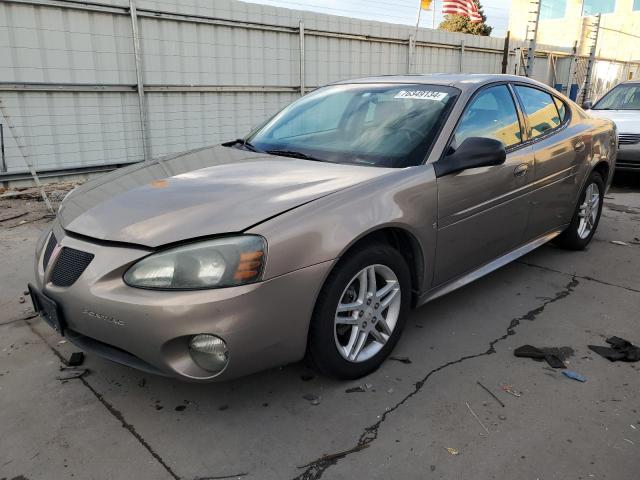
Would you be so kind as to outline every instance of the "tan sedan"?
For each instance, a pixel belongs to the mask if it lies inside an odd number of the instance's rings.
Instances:
[[[51,231],[42,237],[36,255],[32,300],[44,319],[71,341],[86,350],[142,370],[197,381],[221,380],[307,358],[320,372],[343,378],[361,377],[376,369],[394,348],[410,309],[475,280],[552,239],[565,248],[582,249],[589,243],[597,227],[604,193],[614,171],[617,143],[613,122],[587,116],[576,104],[540,83],[521,77],[494,75],[428,75],[367,78],[322,87],[294,102],[243,139],[127,167],[82,185],[65,199]]]

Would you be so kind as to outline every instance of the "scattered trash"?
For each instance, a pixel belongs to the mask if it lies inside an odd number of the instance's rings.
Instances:
[[[508,418],[504,415],[499,415],[498,417],[499,419],[504,421],[505,420]]]
[[[503,407],[505,407],[505,404],[492,392],[485,386],[479,381],[477,381],[477,384],[481,387],[488,393]]]
[[[469,411],[481,426],[485,431],[488,435],[490,433],[486,426],[485,426],[470,406],[468,402],[465,402],[466,405]]]
[[[88,369],[74,369],[68,368],[63,370],[69,373],[65,375],[56,376],[55,378],[60,381],[64,381],[63,382],[68,380],[81,378],[83,376],[88,373]]]
[[[84,353],[82,352],[73,352],[67,363],[68,365],[73,367],[81,365],[84,361]]]
[[[629,244],[623,241],[616,240],[612,240],[614,241],[609,242],[616,245],[625,246],[630,246]]]
[[[369,390],[373,390],[373,385],[368,383],[353,387],[345,389],[345,393],[358,393],[365,392]]]
[[[449,454],[454,455],[458,455],[459,453],[460,452],[456,449],[451,447],[447,447],[446,450],[447,450]]]
[[[67,341],[65,340],[60,340],[58,343],[58,345],[62,345],[67,343]]]
[[[529,345],[524,345],[514,349],[514,355],[517,357],[531,358],[537,361],[545,360],[552,368],[566,368],[565,361],[566,357],[573,354],[573,349],[566,347],[555,347],[539,348]]]
[[[617,361],[636,362],[640,360],[640,347],[639,347],[624,339],[616,336],[612,336],[604,340],[613,347],[608,347],[592,345],[588,345],[589,349],[613,362]]]
[[[501,385],[501,387],[503,391],[512,395],[515,397],[521,397],[522,393],[514,389],[511,385],[505,384]]]
[[[624,438],[626,439],[623,440],[633,445],[635,445],[635,444],[632,440]]]
[[[584,376],[574,371],[568,370],[563,370],[562,372],[566,377],[582,382],[586,382],[587,378]]]
[[[406,364],[410,364],[413,362],[406,356],[391,356],[390,355],[389,360],[397,361]]]
[[[347,388],[345,391],[345,393],[359,393],[364,392],[366,391],[364,387],[362,386],[356,386],[358,387]]]
[[[635,430],[638,428],[635,426],[636,425],[631,424],[630,423],[630,427]]]
[[[179,405],[175,407],[175,411],[177,411],[181,412],[185,410],[186,409],[186,405]]]
[[[394,393],[394,389],[393,388],[389,388],[387,391],[387,393],[391,394]]]
[[[318,395],[310,394],[305,394],[302,398],[308,401],[313,405],[319,405],[320,401],[320,397],[316,396]]]
[[[18,302],[22,304],[25,303],[25,298],[22,296],[21,295],[18,299]]]

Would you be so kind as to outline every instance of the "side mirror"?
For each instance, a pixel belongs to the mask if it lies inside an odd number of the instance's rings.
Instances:
[[[436,177],[441,177],[448,174],[472,168],[499,165],[504,163],[506,159],[506,151],[503,143],[494,139],[479,137],[469,137],[463,141],[461,145],[454,151],[433,164],[434,166]]]
[[[583,101],[582,107],[583,109],[588,110],[592,108],[593,104],[593,102],[591,101],[585,101],[584,103]]]

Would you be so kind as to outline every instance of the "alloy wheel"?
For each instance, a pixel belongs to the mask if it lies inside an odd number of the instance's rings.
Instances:
[[[351,362],[358,363],[366,361],[378,353],[384,346],[392,335],[398,321],[401,305],[401,295],[400,286],[397,276],[388,266],[378,264],[365,267],[353,277],[341,295],[335,314],[334,327],[334,334],[336,346],[342,357]]]
[[[582,240],[590,236],[595,227],[598,216],[600,200],[600,191],[599,187],[596,183],[592,183],[586,188],[584,201],[581,205],[578,213],[580,220],[578,226],[578,235]]]

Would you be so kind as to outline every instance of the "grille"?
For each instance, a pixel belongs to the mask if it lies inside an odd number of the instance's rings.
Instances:
[[[57,240],[53,232],[51,232],[48,243],[47,244],[44,252],[43,261],[43,268],[46,269],[50,259],[52,253],[57,243]]]
[[[640,134],[623,133],[619,133],[619,143],[620,145],[627,144],[635,144],[640,143]]]
[[[87,267],[94,257],[93,254],[67,247],[63,247],[53,269],[51,277],[51,281],[55,286],[67,287],[71,286],[77,280]]]

